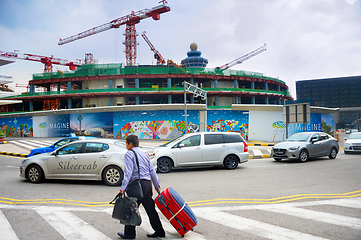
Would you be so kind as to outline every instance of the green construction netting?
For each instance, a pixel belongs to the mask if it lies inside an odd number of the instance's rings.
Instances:
[[[184,68],[164,66],[142,66],[126,67],[122,67],[122,64],[94,64],[92,65],[83,65],[79,67],[75,71],[61,72],[44,73],[38,74],[33,74],[33,80],[47,79],[52,78],[67,78],[72,77],[91,76],[114,75],[120,75],[143,74],[185,74],[183,73],[192,74],[222,75],[225,76],[234,76],[255,77],[267,80],[271,80],[285,84],[283,81],[275,78],[265,76],[261,73],[229,69],[225,70],[212,69],[190,68]]]
[[[96,89],[77,90],[67,91],[56,91],[48,92],[28,93],[24,93],[21,95],[5,97],[3,98],[12,98],[22,96],[20,97],[29,96],[39,96],[56,95],[77,94],[88,93],[111,92],[129,92],[133,91],[134,92],[138,91],[145,92],[166,91],[170,91],[177,92],[175,91],[183,92],[185,88],[174,87],[172,88],[118,88]],[[285,96],[290,96],[290,93],[287,91],[276,91],[257,89],[234,88],[202,88],[203,90],[208,91],[227,91],[248,92],[271,93],[275,94],[279,94]]]

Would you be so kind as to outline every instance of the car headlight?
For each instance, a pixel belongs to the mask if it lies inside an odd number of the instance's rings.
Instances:
[[[296,147],[290,147],[289,150],[293,150],[294,151],[298,149],[299,147],[300,146]]]

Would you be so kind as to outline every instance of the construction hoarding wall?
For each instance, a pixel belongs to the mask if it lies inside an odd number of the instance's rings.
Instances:
[[[232,109],[220,110],[187,110],[187,130],[185,131],[184,110],[172,110],[168,109],[152,110],[133,110],[130,109],[126,111],[115,111],[87,112],[64,114],[51,114],[39,116],[26,116],[6,117],[0,118],[0,123],[1,131],[8,137],[64,137],[68,136],[72,133],[98,137],[115,138],[124,138],[130,134],[135,134],[141,139],[173,139],[181,135],[185,132],[211,131],[239,132],[246,140],[250,141],[255,140],[268,142],[273,141],[277,142],[282,141],[285,137],[285,124],[283,124],[283,114],[282,110],[276,111],[230,110]],[[311,113],[311,122],[305,125],[306,131],[322,131],[330,133],[334,130],[335,122],[333,114]],[[288,128],[289,136],[295,133],[303,131],[303,124],[289,124]]]

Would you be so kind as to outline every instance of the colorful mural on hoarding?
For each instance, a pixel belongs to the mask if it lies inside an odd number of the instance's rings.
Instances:
[[[70,121],[69,114],[63,114],[61,115],[48,115],[47,118],[47,122],[45,122],[46,126],[48,130],[48,136],[51,137],[68,137],[70,134]]]
[[[141,139],[173,139],[183,134],[185,130],[184,111],[180,110],[170,110],[164,111],[141,111],[119,112],[114,112],[114,138],[124,138],[130,134],[135,134]],[[193,110],[189,110],[187,113],[187,120],[188,124],[187,129],[187,133],[199,131],[199,111]]]
[[[113,138],[113,112],[102,112],[100,113],[90,113],[74,114],[70,114],[70,133],[74,133],[78,135],[80,131],[79,116],[81,117],[81,135],[98,137],[102,137]]]
[[[208,110],[207,119],[207,131],[211,131],[217,132],[215,131],[230,132],[240,132],[243,138],[247,140],[248,139],[249,119],[249,111],[241,111],[219,110]]]
[[[324,132],[332,134],[334,130],[335,122],[333,115],[334,114],[332,114],[311,113],[310,118],[310,123],[306,123],[305,126],[305,131],[308,132],[314,131],[319,132]],[[288,136],[290,136],[296,133],[303,132],[303,124],[289,124],[288,129]]]
[[[6,118],[0,119],[0,125],[1,131],[0,129],[1,134],[5,137],[32,137],[33,135],[33,122],[32,117],[19,117],[15,118]]]

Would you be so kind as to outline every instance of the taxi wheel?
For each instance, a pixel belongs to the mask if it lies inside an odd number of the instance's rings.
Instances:
[[[337,152],[336,148],[332,148],[329,155],[329,159],[335,159],[337,156]]]
[[[31,166],[27,168],[26,176],[29,181],[29,182],[34,183],[38,183],[42,180],[43,176],[43,172],[41,168],[37,165],[31,165]]]
[[[157,165],[157,172],[162,173],[166,173],[170,172],[173,166],[173,165],[172,161],[168,158],[163,157],[159,159],[158,158]]]
[[[304,162],[306,162],[308,159],[308,154],[307,150],[302,150],[299,156],[299,161]]]
[[[123,171],[117,166],[107,166],[103,172],[103,181],[104,181],[106,185],[113,186],[120,186],[123,179]]]
[[[226,169],[232,170],[237,168],[239,161],[237,156],[233,155],[230,155],[226,157],[224,161],[224,165]]]

